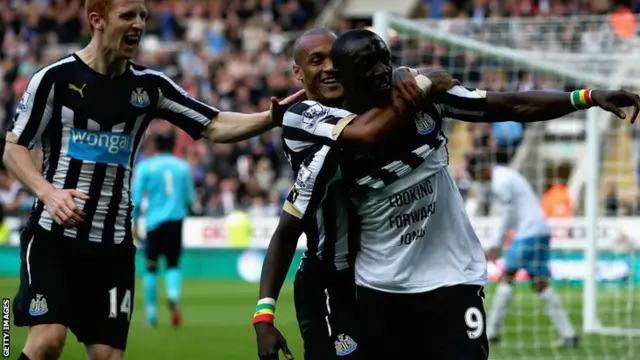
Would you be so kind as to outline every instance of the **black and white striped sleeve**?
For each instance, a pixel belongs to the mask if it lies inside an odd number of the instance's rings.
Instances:
[[[484,90],[467,88],[462,86],[454,86],[446,92],[434,96],[434,101],[441,112],[441,117],[473,122],[483,121],[487,110],[487,92]]]
[[[339,157],[339,148],[324,145],[319,147],[317,151],[307,156],[298,170],[295,182],[286,199],[283,210],[293,216],[305,221],[314,215],[325,197],[330,184],[338,179]]]
[[[288,146],[295,152],[297,152],[309,147],[319,144],[332,146],[336,141],[344,129],[356,116],[356,115],[346,110],[325,106],[315,101],[306,100],[292,105],[286,112],[283,118],[283,129],[282,135]]]
[[[199,101],[190,96],[186,91],[162,73],[157,72],[159,79],[159,94],[158,103],[155,116],[166,120],[180,128],[189,134],[192,138],[197,140],[202,137],[202,132],[216,117],[220,111],[214,107],[210,106]]]
[[[36,141],[42,134],[48,125],[53,115],[54,93],[54,87],[56,70],[53,65],[39,71],[33,75],[19,103],[12,123],[6,137],[7,142],[16,144],[31,148],[33,147]]]

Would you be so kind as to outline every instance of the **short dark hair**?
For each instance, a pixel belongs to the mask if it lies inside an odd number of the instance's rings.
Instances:
[[[173,152],[175,145],[175,135],[171,133],[160,133],[155,135],[154,140],[154,144],[156,148],[159,152]]]
[[[299,65],[301,60],[300,58],[301,52],[301,47],[300,45],[303,39],[310,36],[319,35],[324,35],[336,37],[336,35],[331,31],[327,29],[323,28],[313,28],[306,31],[294,42],[293,49],[293,55],[295,64]]]

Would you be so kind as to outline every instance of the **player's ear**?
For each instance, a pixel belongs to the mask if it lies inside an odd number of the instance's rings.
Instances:
[[[293,73],[295,78],[302,83],[304,83],[304,78],[302,72],[300,68],[297,64],[293,64]]]
[[[91,12],[89,15],[89,22],[92,28],[99,31],[103,31],[104,29],[104,21],[100,15],[96,12]]]

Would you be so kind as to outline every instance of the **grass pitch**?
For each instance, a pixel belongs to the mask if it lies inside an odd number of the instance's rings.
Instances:
[[[146,360],[201,359],[248,360],[257,359],[256,342],[251,320],[255,305],[258,288],[256,284],[199,280],[189,280],[184,283],[181,306],[184,318],[183,326],[177,330],[169,326],[169,316],[166,306],[160,306],[159,325],[155,330],[146,328],[144,322],[142,291],[137,290],[126,358]],[[581,343],[578,349],[555,350],[548,344],[556,338],[556,332],[549,322],[541,304],[528,287],[518,287],[514,293],[512,305],[505,321],[501,344],[491,348],[491,359],[500,360],[550,359],[567,360],[572,359],[587,360],[606,359],[625,360],[640,359],[640,336],[629,336],[581,335]],[[601,288],[598,295],[600,317],[603,324],[640,328],[640,291],[613,287]],[[289,283],[284,288],[278,304],[276,324],[285,336],[296,359],[303,359],[301,341],[295,318],[292,297],[292,288]],[[579,287],[557,287],[576,327],[580,330],[582,291]],[[74,335],[69,333],[62,359],[69,360],[86,359],[83,346],[77,343]],[[11,326],[11,359],[16,359],[22,348],[28,330]],[[18,283],[16,278],[0,278],[0,296],[13,298]],[[485,305],[489,308],[493,288],[487,290],[488,299]],[[161,285],[160,294],[165,293]],[[138,282],[138,290],[142,288]]]

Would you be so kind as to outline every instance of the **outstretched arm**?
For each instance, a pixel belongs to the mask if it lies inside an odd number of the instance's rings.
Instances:
[[[216,117],[202,132],[202,136],[211,140],[217,143],[231,143],[241,141],[253,137],[271,129],[273,125],[268,111],[258,113],[248,114],[232,112],[220,112]]]
[[[631,106],[635,108],[630,122],[634,122],[640,108],[640,99],[638,95],[622,91],[612,91],[587,89],[570,92],[532,91],[507,93],[491,92],[487,93],[488,116],[497,118],[501,120],[515,119],[521,122],[530,122],[554,119],[564,116],[575,111],[595,106],[599,107],[614,114],[624,120],[627,115],[619,108]]]
[[[482,90],[465,88],[457,86],[444,93],[436,94],[433,98],[435,102],[445,105],[444,116],[471,122],[490,122],[513,121],[524,123],[549,120],[561,117],[576,111],[596,106],[613,113],[622,119],[626,118],[625,112],[620,108],[634,106],[634,112],[630,122],[634,123],[640,109],[640,96],[622,90],[618,91],[594,90],[588,89],[571,92],[537,91],[515,92],[489,92]]]
[[[287,108],[295,103],[306,99],[306,94],[302,90],[280,101],[273,97],[271,99],[271,106],[270,110],[262,112],[250,114],[246,114],[233,112],[220,112],[216,117],[203,131],[203,136],[218,143],[231,143],[241,141],[262,134],[262,133],[282,124],[282,118]]]
[[[231,143],[247,139],[260,134],[282,123],[282,117],[286,108],[295,103],[304,99],[304,92],[300,91],[281,101],[272,98],[271,109],[263,112],[248,114],[221,111],[197,100],[192,97],[183,89],[174,82],[158,72],[159,92],[158,102],[154,117],[167,120],[188,133],[192,138],[197,139],[204,137],[219,143]]]

